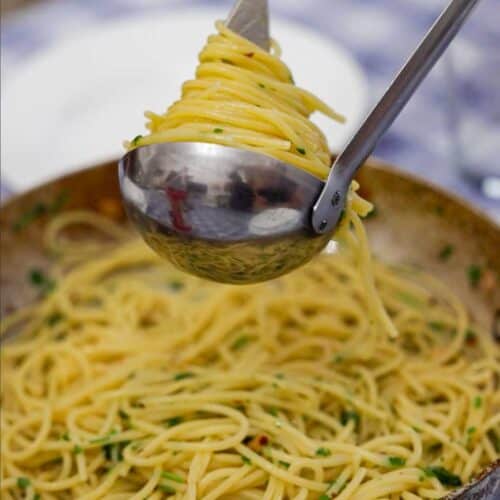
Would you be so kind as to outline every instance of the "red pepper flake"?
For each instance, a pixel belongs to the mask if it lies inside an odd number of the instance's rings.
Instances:
[[[250,53],[246,53],[245,56],[251,58],[253,58],[255,54],[254,52],[248,52]]]
[[[256,452],[260,452],[263,447],[268,445],[269,443],[269,437],[264,434],[260,434],[256,436],[248,443],[249,448]]]

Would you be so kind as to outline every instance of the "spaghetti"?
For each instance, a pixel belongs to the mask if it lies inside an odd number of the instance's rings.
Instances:
[[[378,318],[358,258],[368,250],[363,226],[355,214],[341,250],[321,257],[299,271],[269,283],[247,287],[222,286],[202,281],[173,269],[138,242],[125,243],[104,257],[96,257],[95,248],[88,246],[93,258],[63,244],[66,226],[84,221],[82,213],[52,221],[46,243],[74,267],[66,274],[55,268],[56,288],[39,303],[4,320],[3,330],[19,325],[22,335],[2,349],[1,472],[2,498],[83,499],[311,499],[440,498],[498,457],[500,395],[494,379],[500,375],[500,351],[480,328],[470,325],[464,306],[445,286],[419,271],[373,263],[378,293],[400,337],[391,340]],[[117,238],[121,233],[99,223],[100,229]]]
[[[199,56],[200,64],[197,69],[195,80],[186,82],[183,87],[182,98],[171,106],[164,115],[147,112],[149,135],[136,137],[133,141],[125,144],[129,148],[165,142],[196,142],[213,143],[250,150],[268,155],[305,170],[324,179],[328,174],[331,163],[330,153],[324,133],[308,119],[313,112],[319,111],[337,121],[344,121],[343,117],[334,111],[312,94],[295,86],[289,68],[280,60],[281,50],[275,42],[272,55],[229,29],[221,22],[217,22],[218,34],[209,37],[207,44]]]

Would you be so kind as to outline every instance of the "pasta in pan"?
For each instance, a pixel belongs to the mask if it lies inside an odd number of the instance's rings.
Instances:
[[[61,235],[67,225],[83,222],[82,214],[68,214],[50,224],[48,242],[52,251],[62,250],[60,265],[72,265],[69,274],[56,267],[52,277],[58,285],[39,303],[4,320],[3,330],[22,322],[22,336],[2,349],[2,479],[2,498],[157,499],[316,499],[441,498],[498,457],[500,395],[495,380],[500,374],[500,351],[480,328],[470,324],[464,306],[445,286],[421,272],[374,263],[377,290],[399,336],[393,340],[376,314],[358,261],[367,244],[362,224],[354,220],[355,232],[347,232],[340,252],[322,256],[304,268],[276,281],[248,287],[219,286],[178,272],[138,242],[124,244],[104,257],[96,257],[96,249],[89,246],[87,258],[78,248],[60,247]]]

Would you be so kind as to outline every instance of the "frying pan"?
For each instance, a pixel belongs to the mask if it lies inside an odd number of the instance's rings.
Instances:
[[[459,199],[425,182],[378,161],[370,160],[362,169],[358,178],[364,190],[362,194],[377,206],[376,215],[367,221],[367,228],[375,254],[387,262],[410,264],[424,269],[442,280],[467,304],[472,318],[494,336],[495,340],[500,342],[498,327],[500,312],[500,227],[486,216]],[[55,210],[75,210],[82,209],[96,211],[124,225],[128,224],[122,208],[115,163],[108,163],[74,173],[48,183],[8,200],[0,209],[0,311],[3,315],[36,300],[36,294],[26,277],[31,269],[48,267],[51,259],[43,252],[42,237],[45,225]],[[450,496],[454,499],[475,500],[498,500],[500,496],[500,460],[484,472],[475,482]],[[472,286],[468,274],[471,266],[479,267],[488,278],[489,286]],[[452,256],[444,260],[439,256],[445,247],[453,248]],[[86,237],[84,228],[75,237]],[[32,222],[24,226],[27,220]]]

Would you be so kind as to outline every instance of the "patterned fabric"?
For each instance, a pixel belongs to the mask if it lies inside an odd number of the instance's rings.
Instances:
[[[374,102],[379,97],[405,59],[433,22],[448,0],[271,0],[273,15],[304,23],[348,47],[365,70]],[[447,69],[453,57],[449,55],[437,66],[380,144],[375,154],[379,157],[426,178],[476,203],[496,217],[500,217],[500,201],[485,198],[461,177],[456,164],[456,144],[453,103],[450,95],[453,84],[451,74]],[[2,71],[6,74],[27,57],[36,51],[73,35],[75,31],[122,17],[143,14],[145,10],[160,12],[173,9],[191,9],[200,6],[227,6],[228,11],[233,0],[52,0],[2,20]],[[462,71],[475,65],[462,64],[462,58],[470,58],[474,51],[462,49],[473,42],[487,51],[500,53],[500,0],[482,0],[450,52]],[[469,106],[467,120],[485,119],[485,103],[477,96],[477,106]],[[500,66],[488,68],[492,75],[482,75],[485,81],[500,77]],[[473,82],[479,76],[472,70],[470,75],[464,75]],[[500,157],[500,141],[496,149]],[[500,163],[496,166],[500,179]]]

